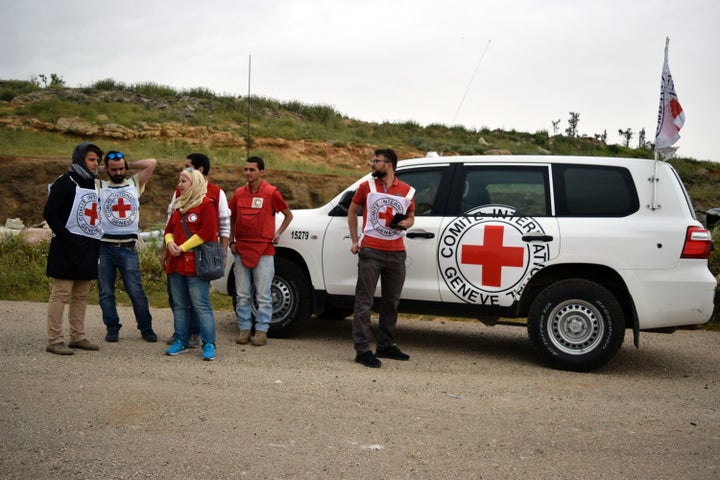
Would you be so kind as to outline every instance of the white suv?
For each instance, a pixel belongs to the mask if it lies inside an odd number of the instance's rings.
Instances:
[[[639,345],[639,331],[672,331],[678,327],[701,324],[711,318],[716,281],[707,266],[712,245],[711,234],[697,221],[689,198],[675,170],[667,163],[644,159],[553,156],[489,156],[429,157],[398,162],[397,177],[415,187],[415,225],[406,232],[407,274],[400,306],[401,312],[477,318],[487,325],[510,324],[526,326],[531,343],[548,364],[556,368],[587,372],[604,364],[620,349],[627,328],[633,328],[635,345]],[[347,225],[347,208],[357,186],[368,179],[369,173],[321,208],[293,211],[294,219],[276,249],[276,275],[273,285],[274,316],[269,333],[284,336],[312,315],[341,318],[352,313],[357,269]],[[234,292],[234,277],[229,275],[213,284],[222,293]]]

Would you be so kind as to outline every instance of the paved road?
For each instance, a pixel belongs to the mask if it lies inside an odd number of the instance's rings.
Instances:
[[[0,479],[176,479],[370,479],[703,479],[720,478],[720,334],[706,331],[681,331],[672,335],[642,334],[640,351],[631,346],[630,334],[618,356],[602,370],[589,374],[555,371],[540,365],[520,327],[486,327],[474,322],[405,320],[400,322],[399,343],[412,357],[410,362],[385,361],[382,369],[368,369],[355,364],[349,338],[349,321],[316,321],[291,340],[272,339],[266,348],[234,345],[235,328],[230,312],[218,312],[218,361],[202,362],[198,351],[172,358],[163,355],[164,345],[143,343],[128,319],[118,344],[101,343],[101,350],[62,357],[44,353],[45,303],[0,302],[0,432]],[[163,337],[172,334],[172,315],[168,309],[153,309],[157,332]],[[91,339],[100,341],[103,333],[98,306],[88,307],[88,329]],[[130,308],[120,308],[123,318],[132,318]]]

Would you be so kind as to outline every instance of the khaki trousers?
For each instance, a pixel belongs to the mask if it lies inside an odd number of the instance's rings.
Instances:
[[[81,280],[53,279],[52,291],[48,302],[47,327],[48,345],[56,344],[63,342],[62,323],[65,303],[69,300],[68,316],[70,331],[70,342],[77,342],[86,338],[84,324],[88,293],[91,285],[91,280]]]

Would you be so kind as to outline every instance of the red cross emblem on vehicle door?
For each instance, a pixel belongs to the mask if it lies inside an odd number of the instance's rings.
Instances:
[[[461,248],[461,264],[482,265],[482,277],[481,284],[485,286],[500,287],[502,283],[502,267],[524,267],[524,248],[520,247],[503,245],[503,240],[505,227],[501,225],[485,225],[484,230],[483,245],[474,245],[464,244]]]
[[[126,218],[126,213],[132,209],[132,207],[130,204],[126,204],[123,198],[119,197],[116,204],[111,207],[112,211],[117,213],[119,218],[123,219]]]

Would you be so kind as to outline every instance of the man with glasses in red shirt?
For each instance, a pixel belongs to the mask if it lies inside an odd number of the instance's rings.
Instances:
[[[352,336],[356,353],[355,361],[367,367],[376,368],[382,366],[378,357],[407,361],[410,357],[399,349],[395,343],[394,334],[398,313],[398,306],[405,279],[405,265],[406,255],[403,232],[414,224],[414,188],[395,177],[397,165],[397,154],[391,149],[380,149],[375,151],[375,158],[371,161],[372,176],[368,181],[360,184],[352,200],[348,213],[348,223],[352,241],[351,252],[358,255],[358,277],[356,285],[355,302],[352,326]],[[372,353],[371,310],[378,279],[381,280],[382,296],[379,317],[379,328],[376,340],[376,352]],[[363,206],[362,239],[358,235],[358,217],[359,208]]]

